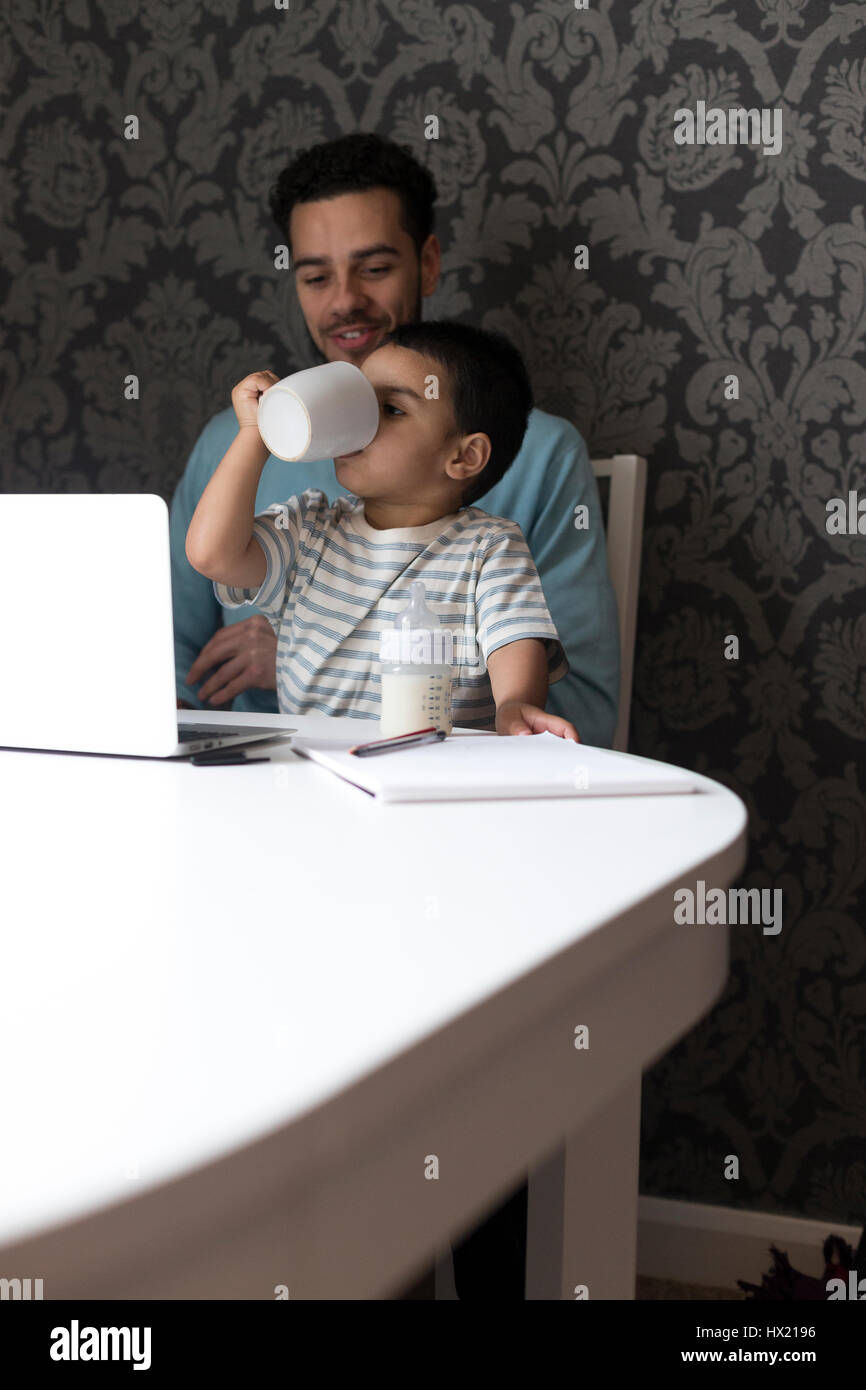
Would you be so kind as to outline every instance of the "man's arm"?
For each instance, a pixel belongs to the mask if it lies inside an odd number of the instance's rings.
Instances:
[[[597,485],[584,441],[569,421],[535,410],[520,453],[501,481],[477,502],[480,508],[517,521],[524,533],[541,580],[545,598],[568,660],[569,672],[550,687],[547,708],[575,724],[582,742],[610,748],[615,734],[619,688],[619,644],[616,602],[608,572],[604,525]],[[574,509],[586,506],[588,529],[576,529],[574,522],[583,516]]]
[[[256,409],[262,393],[278,380],[273,372],[252,372],[234,387],[232,398],[236,423],[214,474],[203,479],[204,489],[195,503],[185,534],[178,534],[180,510],[173,505],[172,550],[173,601],[177,608],[181,587],[174,585],[175,576],[183,572],[181,554],[191,569],[213,580],[229,584],[235,580],[235,590],[257,592],[271,577],[271,567],[253,536],[255,501],[268,452],[258,432]],[[275,687],[275,658],[276,638],[273,624],[259,613],[242,624],[233,624],[231,633],[220,623],[187,665],[187,674],[176,668],[176,679],[184,694],[189,693],[188,682],[207,676],[195,704],[200,708],[205,697],[212,703],[223,703],[255,683]],[[225,418],[211,421],[207,432],[226,424]],[[179,696],[178,707],[196,707]]]
[[[619,640],[616,602],[608,571],[604,525],[598,489],[584,441],[576,430],[569,430],[551,470],[550,487],[527,540],[540,575],[547,603],[568,659],[569,672],[551,688],[547,703],[552,711],[575,720],[583,743],[611,747],[617,723],[619,687]],[[582,507],[586,507],[587,529],[577,529],[574,520],[583,518]]]
[[[214,593],[212,582],[195,570],[186,558],[185,543],[189,525],[201,494],[212,472],[214,459],[222,456],[226,446],[222,441],[224,430],[217,421],[211,421],[200,434],[177,486],[170,506],[170,551],[177,696],[194,709],[207,708],[185,678],[202,650],[223,624],[222,609]]]

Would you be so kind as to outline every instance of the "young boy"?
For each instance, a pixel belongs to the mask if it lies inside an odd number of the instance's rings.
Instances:
[[[245,377],[231,393],[240,429],[201,496],[186,534],[186,554],[191,566],[214,581],[215,596],[225,608],[254,603],[277,631],[277,692],[281,713],[321,712],[379,719],[379,641],[408,600],[410,582],[422,579],[427,603],[454,637],[452,708],[453,724],[523,735],[547,731],[578,742],[578,732],[568,720],[545,712],[548,685],[569,670],[525,538],[516,523],[483,512],[471,504],[499,481],[519,451],[532,405],[531,390],[521,355],[501,336],[447,320],[401,325],[364,362],[363,369],[380,401],[380,425],[367,448],[334,460],[337,479],[354,496],[329,502],[323,492],[312,489],[254,515],[255,496],[268,451],[257,430],[257,399],[280,378],[265,370]]]

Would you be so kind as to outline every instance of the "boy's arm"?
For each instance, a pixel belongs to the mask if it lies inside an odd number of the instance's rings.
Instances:
[[[246,377],[233,389],[232,400],[238,417],[239,431],[202,494],[187,531],[185,551],[191,566],[214,581],[234,588],[259,590],[268,570],[266,557],[253,532],[256,493],[269,452],[257,429],[256,410],[259,396],[279,379],[272,372],[257,372]]]
[[[558,736],[579,741],[576,728],[563,717],[547,713],[544,708],[548,692],[548,660],[545,641],[537,638],[528,638],[514,641],[491,652],[486,663],[496,706],[496,732],[503,735],[533,734],[548,731]]]

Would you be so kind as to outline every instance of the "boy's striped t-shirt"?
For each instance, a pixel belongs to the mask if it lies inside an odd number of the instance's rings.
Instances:
[[[277,692],[280,711],[291,715],[315,711],[373,719],[380,718],[380,633],[394,631],[393,618],[409,601],[411,581],[421,579],[427,605],[437,616],[452,645],[452,716],[455,724],[478,728],[494,728],[495,708],[486,662],[492,652],[523,637],[545,640],[550,683],[560,679],[569,670],[524,535],[517,524],[470,506],[422,527],[376,530],[365,520],[363,500],[339,495],[332,504],[318,488],[271,506],[255,517],[252,530],[266,557],[267,573],[258,591],[213,583],[217,599],[227,609],[252,604],[267,616],[277,635]]]

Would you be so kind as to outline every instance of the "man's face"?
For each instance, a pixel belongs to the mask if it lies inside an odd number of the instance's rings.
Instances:
[[[460,450],[462,439],[457,433],[451,406],[451,389],[444,368],[416,352],[389,343],[369,356],[362,370],[376,390],[380,409],[380,424],[375,438],[365,449],[334,459],[337,481],[348,491],[369,500],[385,500],[393,504],[424,504],[437,502],[453,484],[453,478],[446,470]],[[431,375],[438,379],[439,399],[427,399],[427,384]]]
[[[432,233],[422,248],[420,262],[413,242],[401,225],[401,200],[394,190],[379,188],[297,205],[291,213],[289,233],[297,296],[313,343],[326,360],[351,362],[359,367],[387,332],[403,323],[421,319],[421,299],[432,294],[440,274],[440,250],[437,238]]]

